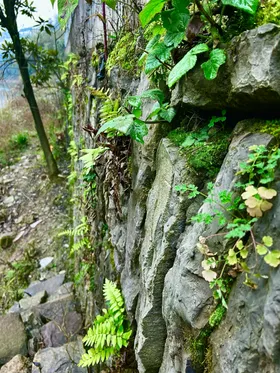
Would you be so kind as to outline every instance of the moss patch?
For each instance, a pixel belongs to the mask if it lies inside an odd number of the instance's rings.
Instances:
[[[280,23],[280,4],[279,0],[265,0],[263,1],[262,1],[256,15],[256,22],[258,26],[269,23],[274,23],[279,25]]]
[[[186,155],[188,165],[192,167],[196,173],[200,173],[205,175],[210,178],[212,178],[216,176],[218,172],[226,154],[229,144],[229,132],[216,132],[218,134],[210,135],[208,140],[203,142],[197,141],[191,146],[185,147],[183,149],[182,145],[186,139],[193,132],[187,132],[182,128],[178,128],[168,133],[168,138],[177,146],[181,147],[182,153]]]
[[[197,337],[193,338],[189,341],[189,346],[191,354],[191,358],[192,366],[193,367],[195,372],[198,373],[204,373],[206,368],[205,363],[205,358],[207,353],[208,347],[208,340],[211,333],[213,329],[211,327],[207,326],[205,328],[201,330]]]
[[[137,39],[139,35],[137,31],[133,32],[128,32],[123,35],[116,44],[113,50],[109,53],[108,59],[106,63],[106,69],[110,75],[110,71],[115,67],[119,67],[128,72],[132,74],[140,75],[140,69],[138,69],[138,59],[139,57],[137,53],[136,48]]]
[[[196,146],[193,147],[193,152],[188,161],[189,165],[196,171],[199,173],[205,173],[208,177],[212,178],[216,176],[220,169],[220,167],[226,155],[229,143],[228,140],[228,136],[222,138],[219,142],[211,142]]]

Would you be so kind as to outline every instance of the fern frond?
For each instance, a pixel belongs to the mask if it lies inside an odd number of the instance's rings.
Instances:
[[[121,111],[119,99],[114,99],[116,100],[111,99],[111,97],[108,97],[102,105],[99,111],[100,114],[101,124],[103,124],[117,117],[121,114]]]
[[[129,327],[126,331],[124,328],[124,302],[120,291],[113,282],[106,279],[103,289],[105,300],[109,302],[109,308],[103,310],[103,315],[98,315],[94,321],[93,327],[88,330],[87,335],[82,339],[86,346],[92,347],[87,353],[83,355],[79,365],[84,367],[96,364],[107,359],[111,356],[119,352],[122,347],[127,345],[132,332]]]
[[[123,307],[124,303],[120,290],[116,287],[116,285],[107,279],[105,281],[103,293],[105,298],[105,300],[109,301],[110,305],[110,309],[115,313],[119,311],[123,312],[124,311]]]
[[[89,87],[91,94],[91,95],[100,99],[108,99],[109,97],[109,90],[105,91],[103,86],[101,89],[100,89],[92,87]]]

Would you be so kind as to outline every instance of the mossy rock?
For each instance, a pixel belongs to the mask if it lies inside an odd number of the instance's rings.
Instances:
[[[0,237],[0,247],[3,249],[7,249],[12,246],[13,242],[14,236],[9,234],[5,234]]]
[[[139,76],[141,71],[138,67],[139,52],[138,54],[136,45],[139,34],[136,29],[134,32],[128,32],[123,35],[117,42],[113,49],[109,54],[108,59],[106,63],[106,69],[110,75],[110,71],[115,67],[119,67],[124,70],[132,74],[136,74],[136,76]]]

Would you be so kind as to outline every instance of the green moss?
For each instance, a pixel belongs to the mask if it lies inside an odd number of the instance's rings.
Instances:
[[[209,350],[208,343],[209,337],[211,333],[213,328],[208,326],[205,327],[205,328],[201,330],[197,337],[193,338],[189,341],[189,346],[191,354],[191,358],[192,366],[195,372],[198,373],[204,373],[205,371],[205,360],[207,352],[208,348]]]
[[[166,136],[177,146],[181,146],[185,140],[188,133],[189,132],[186,132],[184,128],[180,127],[173,130]]]
[[[215,176],[218,172],[226,154],[228,148],[229,142],[228,140],[229,134],[225,132],[212,136],[210,136],[210,140],[206,142],[201,142],[197,141],[191,146],[186,147],[182,148],[182,153],[186,154],[188,165],[190,166],[198,173],[202,173],[211,178]],[[189,137],[192,132],[187,132],[181,127],[169,132],[167,137],[177,146],[181,147],[187,137]]]
[[[139,35],[136,29],[136,32],[127,32],[124,36],[119,39],[114,48],[110,53],[108,57],[106,64],[106,68],[109,74],[112,69],[117,66],[132,74],[140,75],[140,71],[137,67],[139,55],[136,52],[136,47],[137,39]]]
[[[280,141],[280,119],[276,119],[272,120],[266,120],[266,121],[261,123],[260,132],[263,133],[267,133],[273,136],[278,140],[276,141]]]
[[[228,147],[229,143],[228,140],[228,136],[227,136],[214,143],[215,141],[201,144],[203,145],[192,146],[192,153],[188,159],[188,163],[196,172],[205,174],[211,178],[215,177],[219,171],[222,163],[227,152]]]
[[[212,371],[211,367],[212,363],[212,353],[211,349],[209,345],[209,338],[214,329],[220,324],[227,310],[220,304],[219,304],[216,309],[211,315],[209,319],[209,323],[202,329],[196,337],[192,338],[188,341],[189,348],[191,353],[191,359],[192,365],[196,373],[211,373]]]
[[[225,306],[224,308],[222,304],[219,304],[215,310],[210,316],[209,318],[209,322],[210,326],[215,327],[217,327],[221,322],[226,312]]]
[[[266,0],[262,1],[260,6],[257,12],[256,18],[256,22],[258,26],[265,24],[270,23],[280,24],[280,4],[279,0]]]

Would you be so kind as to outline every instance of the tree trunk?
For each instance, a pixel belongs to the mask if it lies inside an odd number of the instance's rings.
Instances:
[[[48,172],[50,178],[57,176],[59,172],[57,165],[50,148],[49,141],[48,141],[39,110],[32,86],[28,69],[28,64],[23,52],[20,37],[15,19],[8,19],[9,24],[7,28],[13,42],[15,57],[18,64],[24,87],[24,92],[32,113],[33,118],[35,123],[35,127],[39,138],[44,155],[46,160]]]

